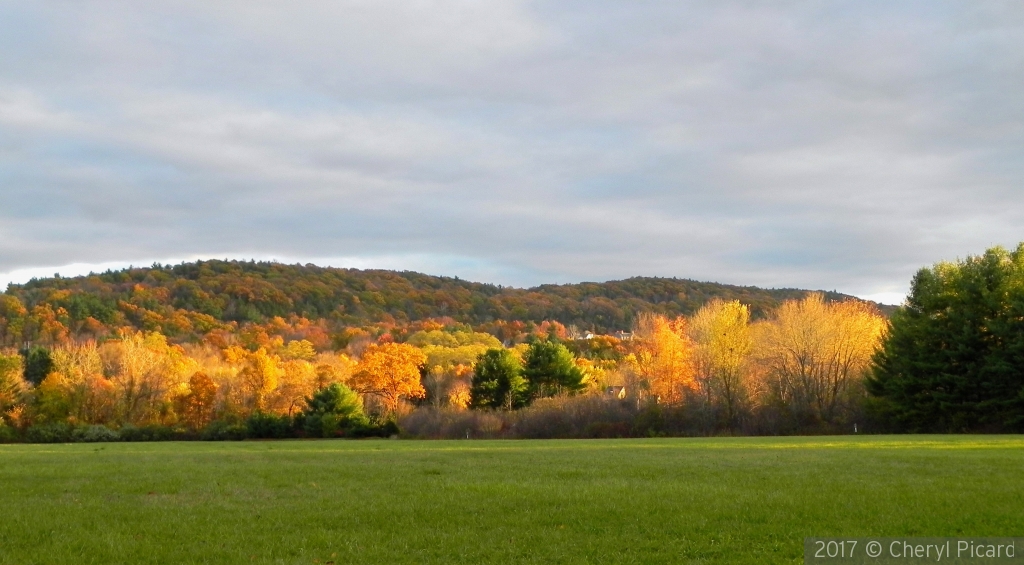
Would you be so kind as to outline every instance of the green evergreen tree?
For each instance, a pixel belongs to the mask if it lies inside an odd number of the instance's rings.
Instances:
[[[908,302],[893,315],[888,336],[874,359],[875,365],[872,377],[867,380],[867,389],[877,400],[877,407],[905,430],[926,432],[995,431],[1024,430],[1024,247],[1024,243],[1012,252],[996,247],[979,256],[954,263],[943,263],[919,271],[913,280]]]
[[[525,363],[523,374],[529,382],[532,396],[536,398],[548,397],[563,393],[574,394],[586,388],[583,382],[584,375],[580,368],[576,366],[573,354],[563,344],[548,340],[537,340],[531,343],[525,357]]]
[[[37,387],[54,369],[54,364],[49,349],[41,346],[35,346],[22,352],[24,359],[24,379]]]
[[[514,354],[506,349],[493,348],[479,355],[475,365],[471,388],[471,406],[478,407],[503,408],[509,410],[525,406],[529,400],[529,384],[522,376],[522,366]]]
[[[337,437],[347,430],[367,426],[369,422],[363,411],[362,403],[356,393],[344,385],[335,383],[318,391],[311,397],[306,398],[306,408],[296,417],[296,426],[302,428],[310,437]]]

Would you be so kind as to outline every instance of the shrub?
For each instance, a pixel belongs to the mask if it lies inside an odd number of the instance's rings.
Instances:
[[[246,438],[248,432],[247,425],[217,420],[210,423],[200,434],[200,439],[206,441],[239,441]]]
[[[109,442],[120,441],[121,437],[119,433],[102,425],[90,425],[75,429],[72,434],[73,441],[84,442]]]
[[[617,399],[598,396],[576,396],[538,400],[534,405],[516,413],[514,422],[510,431],[515,438],[580,438],[629,436],[634,424],[636,410],[631,402]]]
[[[9,426],[0,423],[0,443],[13,443],[19,440],[18,435],[15,429]]]
[[[157,425],[150,425],[139,427],[129,424],[122,427],[119,431],[120,440],[131,442],[160,441],[168,441],[178,439],[187,439],[187,436],[182,432],[180,433],[170,427]]]
[[[401,428],[411,437],[427,439],[455,439],[500,437],[500,431],[506,427],[503,417],[508,417],[509,413],[486,410],[461,410],[430,408],[421,408],[410,413],[401,419]]]
[[[345,437],[356,438],[379,437],[387,438],[397,436],[402,432],[397,422],[389,419],[382,423],[378,424],[357,423],[349,426],[344,433]]]
[[[292,419],[288,416],[280,416],[272,414],[260,412],[255,412],[246,420],[245,429],[246,437],[250,438],[267,439],[278,439],[282,438],[293,437],[293,424]]]
[[[72,426],[66,423],[60,422],[56,423],[43,424],[29,427],[25,434],[26,440],[30,443],[66,443],[74,441]]]

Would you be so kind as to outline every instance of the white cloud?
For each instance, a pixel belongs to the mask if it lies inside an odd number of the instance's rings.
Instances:
[[[765,285],[824,288],[875,296],[900,296],[917,267],[1019,240],[1024,208],[1018,150],[1024,138],[1024,105],[1014,93],[1024,62],[1024,9],[1010,4],[814,4],[545,2],[449,1],[254,2],[106,2],[7,4],[0,8],[0,262],[2,273],[70,264],[119,264],[142,257],[341,257],[353,264],[477,274],[495,282],[520,284],[660,275]]]

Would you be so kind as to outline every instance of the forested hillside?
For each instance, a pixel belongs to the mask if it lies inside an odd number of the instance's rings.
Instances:
[[[808,291],[793,289],[762,289],[676,279],[638,277],[620,281],[541,286],[526,290],[408,272],[328,268],[263,262],[202,261],[171,266],[156,265],[73,278],[48,278],[10,286],[0,298],[0,345],[12,346],[27,341],[60,341],[58,335],[104,334],[124,325],[160,332],[176,340],[196,339],[217,330],[236,331],[244,326],[273,323],[316,328],[323,341],[347,327],[401,327],[417,321],[441,317],[499,334],[503,323],[534,325],[547,320],[603,333],[629,329],[637,313],[646,311],[672,316],[692,314],[710,299],[738,300],[748,305],[755,320],[785,300],[804,297]],[[849,297],[826,291],[825,300],[840,300]]]

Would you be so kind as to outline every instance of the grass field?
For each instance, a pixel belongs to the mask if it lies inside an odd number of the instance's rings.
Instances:
[[[1024,438],[1017,436],[847,437],[797,438],[504,441],[281,441],[275,442],[28,445],[0,445],[0,564],[119,563],[800,563],[803,537],[837,535],[1024,536]]]

